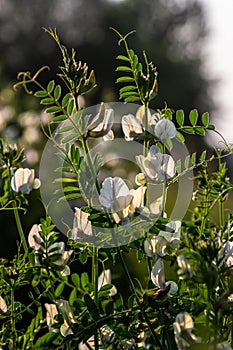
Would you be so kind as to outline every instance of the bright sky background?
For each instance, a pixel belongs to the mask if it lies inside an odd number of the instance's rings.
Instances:
[[[213,95],[219,108],[219,113],[213,116],[214,118],[213,122],[214,122],[219,131],[223,133],[229,143],[233,143],[233,0],[198,0],[205,6],[206,10],[207,21],[210,31],[209,41],[206,49],[208,60],[205,68],[210,72],[212,76],[222,79],[219,85],[213,87]]]

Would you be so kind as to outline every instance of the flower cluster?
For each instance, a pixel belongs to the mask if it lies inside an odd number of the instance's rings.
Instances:
[[[155,286],[160,289],[166,289],[169,285],[168,292],[170,294],[174,294],[178,291],[178,287],[176,283],[172,281],[165,282],[165,271],[163,259],[165,256],[169,254],[169,250],[172,250],[178,248],[180,243],[181,225],[181,221],[170,221],[165,227],[168,231],[163,231],[161,230],[157,236],[150,237],[146,238],[144,244],[144,248],[147,256],[155,260],[155,263],[152,269],[151,274],[151,279]]]

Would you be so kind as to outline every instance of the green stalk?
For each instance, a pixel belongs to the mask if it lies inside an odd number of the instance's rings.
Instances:
[[[96,305],[97,309],[98,307],[98,247],[95,247],[94,245],[93,249],[92,266],[92,282],[94,286],[94,301]],[[98,350],[99,348],[98,333],[96,330],[96,332],[94,335],[94,342],[95,350]]]
[[[11,323],[12,339],[12,350],[17,350],[17,343],[16,345],[17,334],[15,326],[15,322],[14,309],[14,288],[12,285],[11,292]]]
[[[146,134],[148,129],[148,105],[144,105],[145,109],[145,120],[144,127],[145,131],[144,132],[146,138]],[[145,158],[147,156],[148,142],[148,141],[144,139],[143,154]]]
[[[96,185],[98,193],[100,192],[100,187],[98,182],[97,177],[94,171],[92,160],[90,156],[89,150],[88,146],[87,141],[86,139],[82,138],[82,146],[85,154],[87,158],[87,162],[93,179],[94,183],[96,183]]]
[[[224,223],[224,206],[223,202],[222,197],[220,197],[219,204],[219,222],[220,228],[222,228]]]
[[[163,217],[165,209],[166,202],[167,196],[167,182],[165,179],[163,183],[162,199],[161,213],[161,217]]]
[[[16,223],[20,238],[21,242],[21,243],[23,246],[25,253],[28,251],[27,243],[25,237],[21,223],[21,221],[19,215],[17,206],[15,202],[13,202],[13,209]]]
[[[163,346],[162,346],[158,337],[147,315],[142,308],[141,303],[134,285],[130,275],[128,269],[126,265],[119,247],[117,247],[117,252],[120,259],[120,262],[125,274],[131,289],[132,293],[135,295],[136,301],[140,309],[144,319],[148,326],[154,339],[155,343],[158,347],[160,350],[164,350]]]

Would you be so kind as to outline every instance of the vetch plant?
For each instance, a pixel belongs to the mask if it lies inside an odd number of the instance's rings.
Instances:
[[[85,62],[80,62],[74,50],[68,50],[61,42],[56,30],[49,28],[45,30],[57,44],[63,61],[56,76],[44,86],[39,78],[49,67],[43,67],[35,73],[20,72],[15,87],[23,87],[26,92],[37,97],[49,117],[47,126],[41,126],[48,139],[40,165],[41,196],[47,214],[28,231],[24,232],[19,212],[27,213],[31,191],[38,187],[34,170],[23,167],[24,151],[6,141],[0,140],[0,162],[2,178],[1,210],[13,210],[19,235],[18,254],[10,261],[0,259],[0,316],[1,322],[0,345],[9,349],[135,349],[142,350],[233,349],[232,325],[233,291],[232,266],[233,218],[231,210],[227,210],[227,198],[232,188],[223,159],[233,151],[222,137],[225,150],[217,150],[208,158],[205,150],[200,154],[188,154],[185,142],[185,134],[204,136],[209,131],[218,133],[210,122],[208,112],[201,115],[194,108],[187,117],[182,110],[175,111],[165,105],[165,109],[153,111],[149,105],[158,92],[157,69],[144,52],[142,63],[128,43],[129,33],[125,37],[113,28],[125,50],[117,56],[117,83],[122,84],[119,90],[120,99],[125,103],[105,103],[85,108],[80,104],[80,97],[93,90],[96,84],[95,73]],[[125,169],[113,169],[107,163],[122,157],[130,161]],[[177,202],[172,209],[168,199],[177,194],[173,186],[178,183]],[[190,195],[193,203],[184,219],[189,203],[183,199]],[[210,173],[209,164],[215,160],[217,165],[216,171]],[[185,178],[189,185],[183,187]],[[123,134],[119,138],[119,128]]]

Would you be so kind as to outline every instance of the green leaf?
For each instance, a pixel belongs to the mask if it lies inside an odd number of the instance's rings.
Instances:
[[[211,124],[210,123],[207,127],[208,130],[215,130],[215,125]]]
[[[46,113],[50,114],[51,113],[55,113],[61,111],[61,108],[58,106],[54,106],[50,107],[46,109]]]
[[[46,97],[48,95],[47,91],[41,90],[40,90],[36,92],[35,91],[34,96],[39,97]]]
[[[53,123],[62,122],[60,121],[64,121],[68,118],[64,115],[58,115],[60,116],[56,116],[52,119]]]
[[[172,121],[172,113],[171,109],[166,109],[165,112],[164,117],[167,119]]]
[[[181,160],[179,160],[181,159],[177,160],[176,164],[176,168],[177,174],[180,174],[181,172]]]
[[[191,162],[193,166],[196,165],[196,152],[194,152],[191,157]]]
[[[70,141],[78,138],[78,137],[77,133],[73,133],[71,134],[70,134],[62,139],[62,143],[64,144]]]
[[[63,97],[62,102],[63,103],[61,103],[63,108],[65,108],[66,107],[71,96],[70,93],[68,93]]]
[[[124,66],[118,66],[116,69],[116,71],[119,71],[132,72],[132,69],[130,67]]]
[[[134,78],[133,77],[125,76],[124,77],[120,77],[115,81],[118,83],[126,82],[130,82],[134,81]]]
[[[127,85],[129,86],[122,87],[120,90],[120,94],[124,92],[132,91],[133,90],[137,89],[137,87],[132,85]]]
[[[182,110],[177,110],[176,113],[176,120],[179,126],[183,126],[185,117],[184,116],[184,111]]]
[[[71,279],[76,288],[79,289],[80,287],[80,278],[78,274],[77,273],[73,273],[71,276]]]
[[[209,123],[209,114],[210,113],[206,112],[202,114],[202,118],[201,116],[203,126],[207,127]]]
[[[81,275],[81,285],[83,289],[86,289],[86,287],[89,282],[89,278],[87,272],[83,272]]]
[[[50,93],[53,91],[55,84],[54,80],[53,80],[49,82],[47,86],[47,92]]]
[[[182,126],[182,131],[183,131],[189,134],[194,134],[195,133],[193,128],[191,127],[184,126],[183,128]]]
[[[130,61],[131,60],[127,57],[123,55],[118,55],[116,58],[120,60],[126,61]]]
[[[206,150],[205,150],[201,153],[200,160],[202,162],[204,162],[206,159]]]
[[[85,264],[87,261],[88,256],[86,250],[82,250],[79,255],[79,259],[82,264]]]
[[[75,287],[71,292],[69,297],[69,301],[70,305],[73,305],[74,302],[77,298],[77,290]]]
[[[180,142],[184,143],[185,141],[185,139],[182,133],[180,133],[177,129],[176,133],[176,137]]]
[[[73,193],[65,195],[59,198],[57,201],[59,203],[63,201],[66,201],[76,199],[82,197],[82,195],[81,194],[76,192],[77,193]]]
[[[73,178],[67,178],[69,177],[65,178],[67,177],[63,178],[57,178],[53,181],[56,183],[62,183],[60,182],[64,183],[73,182],[77,182],[77,180]]]
[[[59,85],[58,84],[55,88],[54,92],[54,96],[55,100],[59,100],[59,99],[61,95],[61,86]]]
[[[195,133],[201,135],[205,135],[205,129],[203,127],[199,126],[195,126],[194,129]]]
[[[62,293],[64,289],[65,285],[64,281],[63,283],[62,281],[58,286],[55,291],[55,297],[58,298]]]
[[[56,131],[59,135],[60,134],[73,130],[73,126],[71,125],[70,125],[56,129]]]
[[[79,193],[80,191],[80,189],[78,187],[74,186],[68,186],[58,189],[54,192],[55,194],[60,193],[76,192]]]
[[[54,103],[54,99],[52,98],[45,98],[41,100],[40,103],[41,104],[45,105]]]
[[[123,98],[129,96],[138,96],[138,93],[135,91],[130,91],[126,92],[120,93],[121,98]]]
[[[59,333],[55,332],[49,332],[42,336],[38,339],[33,347],[33,349],[42,349],[51,348],[51,344],[55,341],[55,339],[59,337]]]
[[[125,98],[125,102],[129,103],[127,102],[133,102],[138,101],[141,99],[137,96],[132,96]]]
[[[70,101],[67,108],[67,112],[69,116],[71,116],[73,112],[74,106],[74,99],[70,100]]]
[[[98,309],[95,303],[91,297],[90,298],[89,294],[85,294],[84,297],[85,302],[88,310],[94,320],[99,320],[99,316],[100,317]]]
[[[190,155],[189,155],[185,157],[184,165],[185,169],[188,169],[189,167],[190,159]]]
[[[196,125],[198,118],[198,113],[197,109],[194,109],[190,111],[189,116],[190,123],[194,126]]]

